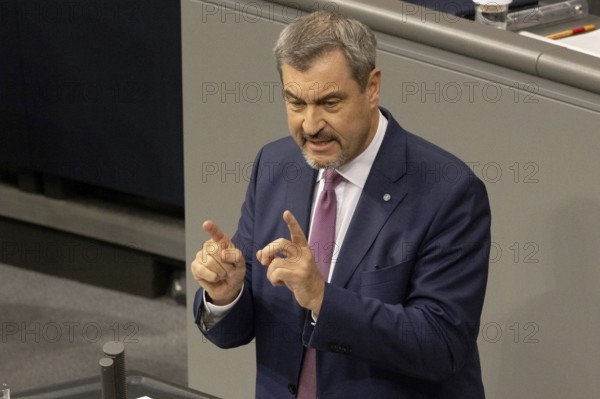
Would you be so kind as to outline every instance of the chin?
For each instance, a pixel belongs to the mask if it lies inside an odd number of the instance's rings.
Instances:
[[[319,169],[332,168],[336,169],[343,165],[346,159],[344,155],[341,155],[333,159],[327,160],[318,160],[316,159],[305,151],[303,151],[304,158],[309,166],[314,169]]]

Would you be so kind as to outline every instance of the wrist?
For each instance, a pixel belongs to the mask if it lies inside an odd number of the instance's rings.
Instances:
[[[214,298],[210,295],[207,292],[206,296],[206,300],[210,303],[217,306],[224,306],[228,305],[233,302],[236,297],[237,296],[230,297],[218,298]]]
[[[232,293],[232,294],[224,296],[214,296],[205,291],[205,295],[206,301],[216,306],[226,306],[234,302],[236,299],[240,294],[241,288]]]
[[[319,313],[320,313],[324,297],[325,286],[325,282],[321,279],[321,284],[318,293],[308,308],[309,309],[310,309],[315,317],[318,317]]]

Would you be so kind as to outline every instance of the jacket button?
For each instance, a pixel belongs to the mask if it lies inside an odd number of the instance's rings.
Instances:
[[[297,391],[297,389],[296,385],[292,384],[289,384],[288,386],[288,390],[292,395],[296,395]]]

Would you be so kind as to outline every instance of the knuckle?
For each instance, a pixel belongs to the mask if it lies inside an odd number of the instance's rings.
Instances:
[[[217,274],[213,272],[208,272],[210,273],[203,273],[202,276],[202,280],[203,280],[214,283],[219,281],[220,279],[220,278]]]
[[[236,259],[236,254],[231,252],[226,252],[223,257],[224,259],[227,263],[231,263],[235,261]]]
[[[223,269],[219,264],[215,262],[216,263],[211,264],[209,268],[209,269],[212,273],[223,276],[225,273]]]
[[[218,281],[219,278],[218,271],[216,271],[214,267],[209,267],[211,266],[201,264],[199,268],[197,270],[197,275],[201,278],[205,280],[213,282]]]
[[[200,270],[199,272],[200,267],[197,263],[193,262],[191,265],[191,272],[195,279],[196,278],[197,279],[198,274],[199,276]]]
[[[198,265],[203,265],[205,264],[210,260],[209,253],[203,250],[204,251],[200,251],[197,255],[196,261]]]

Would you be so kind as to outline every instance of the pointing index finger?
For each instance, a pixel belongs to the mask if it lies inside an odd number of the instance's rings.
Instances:
[[[286,210],[283,215],[283,218],[287,225],[290,232],[291,237],[291,241],[296,244],[303,246],[308,246],[308,242],[306,237],[302,229],[296,219],[294,215],[288,210]]]
[[[228,236],[221,230],[217,224],[207,219],[202,225],[203,229],[209,234],[211,239],[216,242],[226,244],[225,246],[228,247],[230,242]]]

